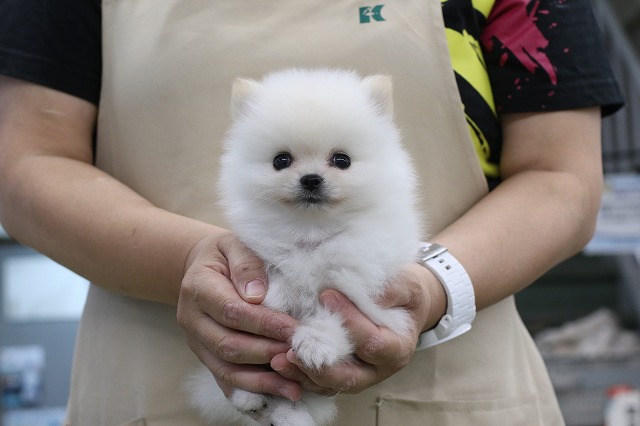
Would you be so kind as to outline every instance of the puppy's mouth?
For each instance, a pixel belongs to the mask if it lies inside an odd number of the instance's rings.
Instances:
[[[290,196],[281,197],[279,201],[295,209],[301,209],[322,210],[338,203],[342,200],[331,197],[327,194],[304,193],[306,192],[302,191],[296,194],[290,194]]]
[[[295,204],[305,207],[309,207],[314,206],[321,207],[329,202],[329,198],[325,195],[321,193],[317,193],[314,191],[301,191],[301,193],[296,196],[294,200]]]
[[[293,209],[323,211],[339,204],[346,200],[340,197],[333,197],[327,194],[307,194],[300,192],[300,193],[285,197],[280,198],[280,201]]]

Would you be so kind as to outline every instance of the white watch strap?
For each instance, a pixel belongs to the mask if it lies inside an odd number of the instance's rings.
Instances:
[[[418,253],[418,262],[425,266],[437,276],[446,291],[447,299],[447,308],[446,313],[435,328],[420,334],[417,345],[418,350],[434,346],[452,339],[470,330],[476,314],[474,289],[469,276],[463,267],[454,256],[449,253],[445,247],[437,244],[421,243]]]

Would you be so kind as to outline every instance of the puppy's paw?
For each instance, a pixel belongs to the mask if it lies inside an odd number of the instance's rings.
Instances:
[[[332,365],[348,357],[354,351],[347,332],[343,327],[341,317],[324,311],[316,316],[305,319],[303,323],[297,328],[292,339],[292,349],[296,352],[296,356],[308,367],[318,369],[323,366]]]
[[[231,403],[236,409],[245,414],[252,416],[258,415],[262,412],[268,409],[269,401],[266,395],[249,392],[239,389],[235,389],[229,399]]]
[[[271,426],[316,426],[318,425],[311,416],[306,406],[303,402],[292,403],[291,401],[283,400],[277,403],[271,415]]]
[[[306,404],[309,413],[318,426],[327,426],[335,424],[338,412],[335,398],[306,392],[301,400]]]
[[[226,398],[223,392],[218,386],[212,375],[206,367],[202,366],[187,378],[183,384],[189,405],[196,410],[205,424],[230,424],[246,426],[255,426],[259,423],[251,417],[255,415],[251,411],[263,403],[259,397],[265,397],[236,389],[233,393],[231,399],[235,396],[237,404]],[[266,410],[261,410],[262,417],[267,417]]]

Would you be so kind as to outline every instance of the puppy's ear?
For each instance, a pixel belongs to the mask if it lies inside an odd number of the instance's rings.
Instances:
[[[371,97],[375,104],[379,106],[381,110],[381,112],[389,116],[393,116],[393,81],[391,76],[387,75],[375,75],[371,76],[368,76],[363,79],[363,83],[367,86],[371,94]]]
[[[242,115],[246,110],[246,105],[248,100],[261,84],[253,79],[237,78],[233,81],[231,100],[231,116],[235,119]]]

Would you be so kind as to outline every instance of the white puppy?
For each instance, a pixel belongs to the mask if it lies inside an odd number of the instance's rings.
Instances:
[[[317,296],[323,289],[336,288],[351,299],[372,321],[397,333],[406,334],[411,324],[409,315],[402,309],[381,309],[375,302],[385,291],[385,286],[401,268],[414,260],[421,232],[416,206],[415,174],[408,155],[401,145],[400,134],[393,121],[392,82],[388,76],[360,77],[352,72],[336,70],[310,70],[290,69],[268,75],[261,82],[238,79],[233,86],[232,105],[233,123],[229,131],[221,166],[220,185],[222,202],[233,230],[243,242],[264,260],[268,275],[268,292],[263,304],[296,317],[300,323],[290,343],[298,358],[308,367],[318,368],[349,359],[353,351],[353,345],[340,317],[325,310]],[[226,423],[298,426],[330,424],[336,418],[336,408],[332,398],[306,393],[297,404],[278,397],[235,390],[228,403],[208,371],[202,370],[190,383],[191,402],[207,420]]]

